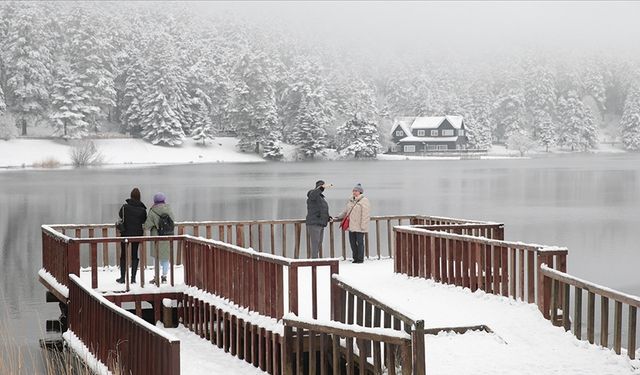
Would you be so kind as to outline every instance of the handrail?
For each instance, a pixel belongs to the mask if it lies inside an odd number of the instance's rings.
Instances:
[[[375,340],[400,345],[408,343],[411,339],[410,335],[402,331],[398,331],[388,328],[372,328],[360,326],[352,324],[346,324],[338,322],[299,318],[294,314],[289,313],[284,316],[283,321],[284,325],[290,325],[308,330],[312,329],[318,331],[330,334],[334,334],[342,336],[350,336],[354,338],[360,338],[370,340]]]
[[[623,331],[626,330],[627,339],[626,354],[630,359],[635,359],[636,353],[637,312],[640,305],[640,297],[634,296],[599,285],[551,268],[546,264],[542,264],[540,268],[540,277],[550,300],[544,307],[544,311],[554,325],[563,326],[566,331],[571,331],[573,325],[573,333],[578,339],[582,339],[583,313],[583,292],[587,292],[587,317],[586,326],[588,343],[596,344],[596,321],[598,318],[600,331],[599,344],[603,347],[607,348],[611,346],[618,355],[622,353],[622,341]],[[610,299],[614,303],[613,326],[613,343],[609,339],[609,318],[610,312],[609,305]],[[628,312],[626,326],[623,321],[623,304],[627,306]],[[596,316],[596,295],[600,300],[600,314]],[[570,317],[572,301],[574,306],[573,317]],[[571,294],[571,286],[575,290]]]
[[[175,336],[160,329],[129,312],[120,308],[93,290],[84,286],[79,277],[69,274],[70,285],[69,304],[69,328],[97,358],[111,370],[117,367],[125,373],[138,374],[148,372],[163,375],[180,375],[180,342]],[[97,324],[89,324],[91,320],[97,321]],[[164,358],[160,363],[159,358]]]
[[[541,273],[546,276],[580,288],[584,290],[617,300],[626,304],[640,308],[640,297],[632,295],[599,285],[571,275],[567,273],[551,268],[546,264],[541,264]]]
[[[395,226],[393,231],[415,234],[430,234],[443,239],[464,240],[471,242],[488,245],[508,247],[516,247],[520,249],[537,252],[544,252],[550,255],[558,253],[564,253],[568,251],[567,247],[550,246],[511,241],[490,239],[479,237],[429,230],[412,226]]]
[[[379,308],[386,313],[399,318],[406,324],[410,326],[414,326],[419,319],[409,316],[410,314],[405,312],[401,312],[394,308],[385,304],[376,298],[369,295],[353,286],[348,284],[341,275],[334,274],[332,277],[332,282],[336,283],[339,287]]]

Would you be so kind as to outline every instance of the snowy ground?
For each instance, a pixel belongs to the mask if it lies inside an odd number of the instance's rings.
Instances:
[[[209,143],[206,147],[189,139],[180,147],[172,147],[156,146],[140,139],[123,138],[117,139],[97,139],[93,141],[97,148],[104,158],[103,165],[107,166],[122,165],[161,164],[211,163],[220,162],[261,162],[265,161],[259,155],[239,152],[235,147],[238,139],[221,137]],[[63,166],[72,164],[70,153],[72,148],[68,142],[42,139],[15,139],[8,141],[0,140],[0,168],[21,167],[29,167],[53,159]]]
[[[640,374],[640,360],[631,361],[624,355],[616,355],[612,350],[600,348],[579,340],[559,327],[555,327],[542,317],[536,306],[489,294],[479,291],[473,293],[468,289],[439,284],[432,281],[393,273],[393,260],[366,261],[362,266],[343,261],[340,265],[340,275],[343,280],[418,319],[424,319],[426,328],[434,328],[479,325],[483,324],[492,329],[494,333],[470,332],[463,334],[444,333],[426,336],[427,373],[431,375],[448,375],[471,374],[478,375],[501,374],[520,374],[543,375],[548,374],[613,375]],[[222,366],[217,369],[232,369],[231,373],[244,374],[256,374],[258,370],[217,349],[184,328],[168,331],[182,339],[183,369],[185,374],[218,373],[212,366]],[[113,282],[118,275],[117,269],[111,268],[100,272],[99,282],[101,290],[123,290],[123,286]],[[176,288],[164,284],[160,289],[150,285],[145,287],[145,292],[156,291],[184,290],[182,274],[184,268],[176,267]],[[300,290],[301,316],[308,316],[309,304],[308,292]],[[319,303],[328,305],[328,295],[329,283],[320,282]],[[301,287],[309,284],[308,275],[301,271],[299,282]],[[84,270],[80,278],[90,286],[90,272]],[[325,280],[328,275],[319,272],[319,280]],[[183,367],[196,361],[200,364],[196,367]],[[153,271],[147,270],[147,281],[152,277]],[[132,290],[140,290],[139,285],[133,285]]]
[[[242,375],[257,374],[267,374],[258,368],[238,358],[211,344],[211,342],[201,338],[181,325],[177,328],[173,329],[163,329],[175,336],[180,340],[181,350],[181,374],[189,375],[204,374],[238,374]]]

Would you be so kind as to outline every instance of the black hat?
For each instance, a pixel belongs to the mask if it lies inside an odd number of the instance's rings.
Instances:
[[[326,183],[322,180],[318,180],[315,185],[316,189],[317,188],[325,184]]]

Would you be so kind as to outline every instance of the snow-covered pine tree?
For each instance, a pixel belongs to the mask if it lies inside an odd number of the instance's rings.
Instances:
[[[534,134],[534,139],[536,139],[541,145],[545,146],[546,151],[549,152],[549,147],[556,144],[557,140],[557,129],[555,124],[553,121],[551,115],[547,111],[539,109],[540,110],[534,110],[532,114]]]
[[[76,73],[72,71],[66,63],[58,63],[56,78],[51,95],[51,112],[49,118],[53,121],[56,135],[68,139],[75,139],[87,136],[89,124],[85,119],[85,114],[86,98],[83,94],[84,89],[80,83],[80,79]]]
[[[280,116],[282,123],[281,131],[283,135],[283,139],[296,145],[301,145],[300,132],[300,119],[308,108],[313,108],[314,123],[323,128],[331,122],[334,116],[333,103],[328,97],[328,83],[321,66],[319,62],[308,56],[300,56],[293,59],[291,70],[285,81],[282,98],[279,102]]]
[[[131,135],[136,136],[140,136],[142,130],[141,123],[141,102],[145,88],[144,85],[144,79],[145,77],[141,58],[137,56],[133,56],[131,64],[127,69],[125,73],[123,95],[121,106],[121,115],[122,129]]]
[[[624,110],[620,125],[620,132],[623,144],[626,149],[632,151],[640,151],[640,88],[635,85],[630,91],[625,102]]]
[[[308,103],[303,103],[299,109],[299,114],[296,122],[296,126],[292,129],[292,138],[295,139],[295,144],[298,145],[298,151],[305,159],[313,159],[316,155],[323,154],[326,147],[326,131],[323,123],[324,121],[322,112],[313,101]]]
[[[154,42],[148,45],[148,51],[149,59],[145,67],[146,71],[143,98],[141,102],[142,116],[141,122],[143,138],[155,144],[177,145],[182,144],[185,132],[190,127],[184,125],[184,121],[190,121],[191,117],[190,108],[191,98],[184,90],[185,77],[181,76],[176,61],[171,44],[170,36],[165,33],[157,33],[150,39]],[[162,125],[154,123],[162,118]]]
[[[277,161],[283,158],[282,148],[275,137],[271,136],[265,142],[263,150],[263,157],[267,159]]]
[[[577,149],[580,150],[587,150],[595,148],[597,144],[597,128],[595,124],[590,110],[580,99],[577,92],[572,90],[567,93],[566,96],[561,97],[558,102],[558,119],[559,123],[558,130],[558,136],[559,144],[563,146],[568,147],[573,151]]]
[[[192,114],[193,122],[191,128],[191,137],[198,142],[202,141],[202,145],[206,145],[206,141],[214,139],[214,130],[209,111],[210,99],[205,93],[200,90],[197,90],[195,98],[193,99],[194,103]]]
[[[505,87],[498,96],[495,103],[493,116],[497,124],[496,129],[496,136],[498,140],[505,140],[509,138],[511,134],[520,132],[524,129],[525,117],[525,101],[523,93],[520,86],[513,83]]]
[[[97,19],[93,19],[80,7],[74,12],[72,20],[69,25],[69,38],[70,48],[69,53],[73,56],[71,68],[78,73],[79,82],[86,94],[87,104],[84,108],[85,119],[91,126],[96,133],[100,130],[100,120],[106,118],[110,109],[115,106],[116,93],[115,88],[113,59],[115,54],[108,40],[106,32],[97,26]]]
[[[260,146],[264,146],[266,141],[276,139],[277,113],[275,93],[273,82],[275,81],[273,63],[268,55],[261,51],[245,51],[234,73],[237,79],[235,87],[235,102],[234,106],[236,122],[236,132],[239,139],[238,147],[241,151],[250,152],[259,152]]]
[[[492,142],[492,120],[491,116],[492,110],[492,101],[491,96],[487,88],[487,84],[483,82],[476,82],[469,90],[470,94],[465,101],[463,113],[466,132],[470,147],[478,149],[487,149],[491,148]]]
[[[49,99],[49,87],[52,81],[50,68],[51,62],[51,55],[46,42],[47,37],[44,32],[39,21],[40,13],[35,5],[23,5],[15,14],[8,29],[7,38],[4,44],[3,59],[4,60],[7,90],[6,94],[7,104],[18,120],[22,131],[22,135],[27,135],[27,125],[29,119],[41,118],[45,115]]]
[[[185,135],[182,128],[179,118],[172,108],[167,98],[163,92],[156,92],[154,97],[152,93],[148,93],[143,104],[142,134],[144,139],[154,144],[173,146],[182,144]]]
[[[379,137],[377,125],[373,121],[369,120],[358,114],[347,121],[337,129],[338,146],[338,150],[348,156],[359,158],[375,158],[382,147],[379,141]]]

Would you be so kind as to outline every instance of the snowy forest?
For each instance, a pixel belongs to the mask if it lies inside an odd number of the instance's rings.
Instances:
[[[489,57],[479,62],[465,55],[407,51],[404,55],[380,56],[309,41],[282,27],[256,24],[222,14],[200,12],[181,3],[2,3],[0,12],[0,139],[31,135],[39,129],[51,129],[49,135],[66,139],[130,135],[158,145],[178,146],[188,137],[204,143],[218,136],[237,136],[239,149],[273,159],[282,158],[282,144],[294,144],[305,158],[314,158],[329,147],[357,157],[373,157],[387,148],[390,126],[395,116],[463,115],[471,148],[488,149],[494,143],[509,144],[510,140],[525,138],[543,147],[579,151],[595,149],[600,141],[619,142],[628,150],[640,150],[640,84],[638,59],[606,54],[546,53],[527,51]]]

